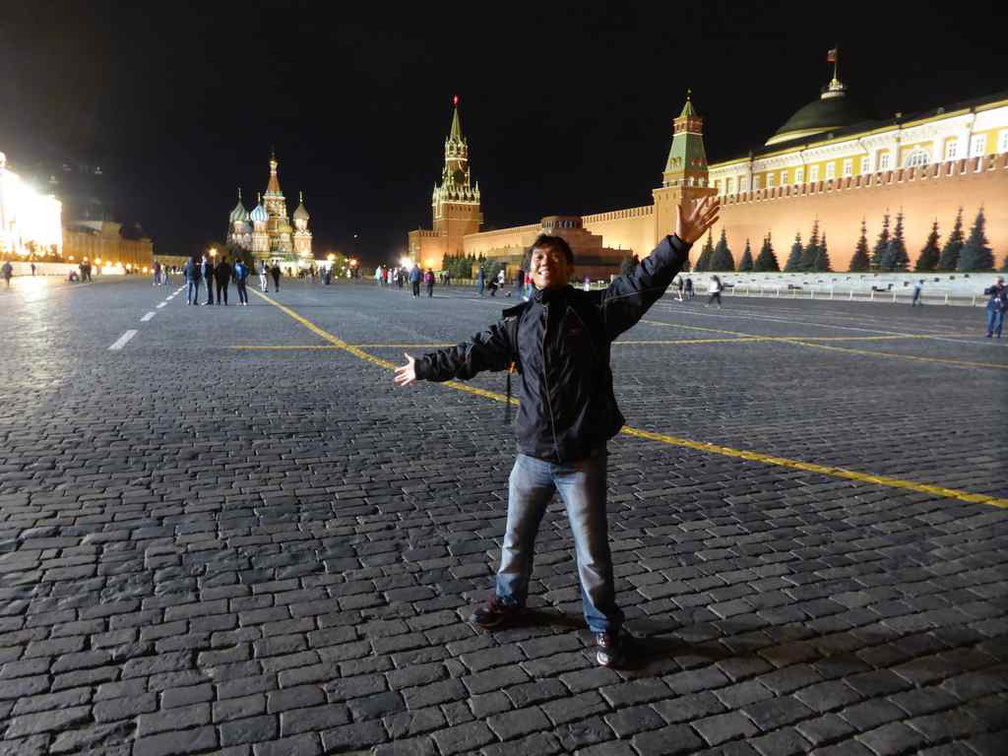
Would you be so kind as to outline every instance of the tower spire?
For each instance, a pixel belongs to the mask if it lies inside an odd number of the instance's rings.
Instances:
[[[452,140],[456,140],[461,141],[463,137],[460,122],[458,109],[459,95],[453,95],[453,116],[449,138]]]

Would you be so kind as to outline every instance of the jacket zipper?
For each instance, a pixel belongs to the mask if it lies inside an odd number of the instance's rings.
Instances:
[[[544,304],[545,318],[544,334],[541,346],[541,350],[543,362],[544,381],[546,389],[546,401],[551,423],[551,430],[553,438],[554,451],[559,461],[560,457],[555,427],[555,423],[550,396],[551,391],[549,382],[548,373],[549,367],[547,361],[545,348],[549,329],[548,305]]]

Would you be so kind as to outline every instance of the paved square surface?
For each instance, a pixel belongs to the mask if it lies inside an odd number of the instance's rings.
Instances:
[[[367,284],[326,286],[282,280],[279,294],[251,295],[251,307],[186,307],[184,294],[137,279],[73,285],[17,279],[11,291],[0,290],[0,754],[393,754],[852,754],[1005,754],[1008,741],[1008,350],[984,337],[982,309],[726,297],[723,311],[665,298],[612,348],[616,390],[629,427],[610,446],[609,513],[619,598],[635,638],[627,670],[595,668],[583,623],[569,532],[562,507],[551,504],[538,539],[530,625],[489,635],[464,622],[471,603],[485,598],[498,557],[514,443],[503,414],[504,375],[484,375],[461,388],[426,383],[394,390],[388,362],[472,335],[515,300],[440,289],[432,300]]]

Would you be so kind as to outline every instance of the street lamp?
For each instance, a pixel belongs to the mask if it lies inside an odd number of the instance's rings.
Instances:
[[[215,257],[217,253],[216,248],[210,248],[209,253],[211,257],[212,258],[216,258]]]

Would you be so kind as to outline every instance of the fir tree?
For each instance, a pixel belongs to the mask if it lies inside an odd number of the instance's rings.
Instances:
[[[916,262],[914,270],[917,272],[929,272],[933,271],[937,268],[940,256],[938,222],[935,218],[932,228],[925,245],[922,249]]]
[[[818,219],[815,219],[809,241],[802,252],[798,269],[802,271],[811,271],[815,270],[816,261],[819,254],[819,228]]]
[[[994,257],[985,235],[985,219],[983,207],[981,207],[977,215],[969,236],[961,250],[957,271],[991,271],[995,268]]]
[[[743,255],[738,268],[739,272],[752,272],[754,265],[749,239],[747,238]]]
[[[831,262],[828,254],[826,234],[823,233],[816,260],[814,270],[820,272],[832,272]]]
[[[953,271],[957,269],[960,255],[964,242],[962,227],[962,206],[958,210],[953,229],[942,250],[937,268],[940,271]]]
[[[850,272],[868,272],[871,264],[866,236],[866,226],[864,218],[861,225],[861,231],[859,239],[856,246],[855,252],[850,262],[849,269]]]
[[[897,216],[896,225],[892,235],[879,262],[879,269],[887,271],[906,271],[909,266],[909,258],[906,248],[903,227],[903,214],[901,209]]]
[[[715,248],[711,257],[708,269],[711,271],[735,271],[735,262],[727,243],[725,230],[722,229],[721,237]]]
[[[870,263],[871,269],[878,270],[887,249],[890,236],[889,231],[890,216],[887,210],[883,220],[883,227],[872,251]]]
[[[713,254],[713,245],[710,231],[708,237],[701,251],[701,253],[694,267],[694,271],[707,271]]]
[[[784,272],[796,272],[800,270],[800,263],[803,249],[800,234],[801,232],[797,233],[788,258],[785,265]]]
[[[753,270],[759,272],[779,272],[780,268],[779,263],[773,249],[769,233],[765,238],[760,251],[754,263]]]
[[[1008,273],[1008,255],[1006,255],[1002,266],[1000,270],[1000,272],[1004,273]]]

